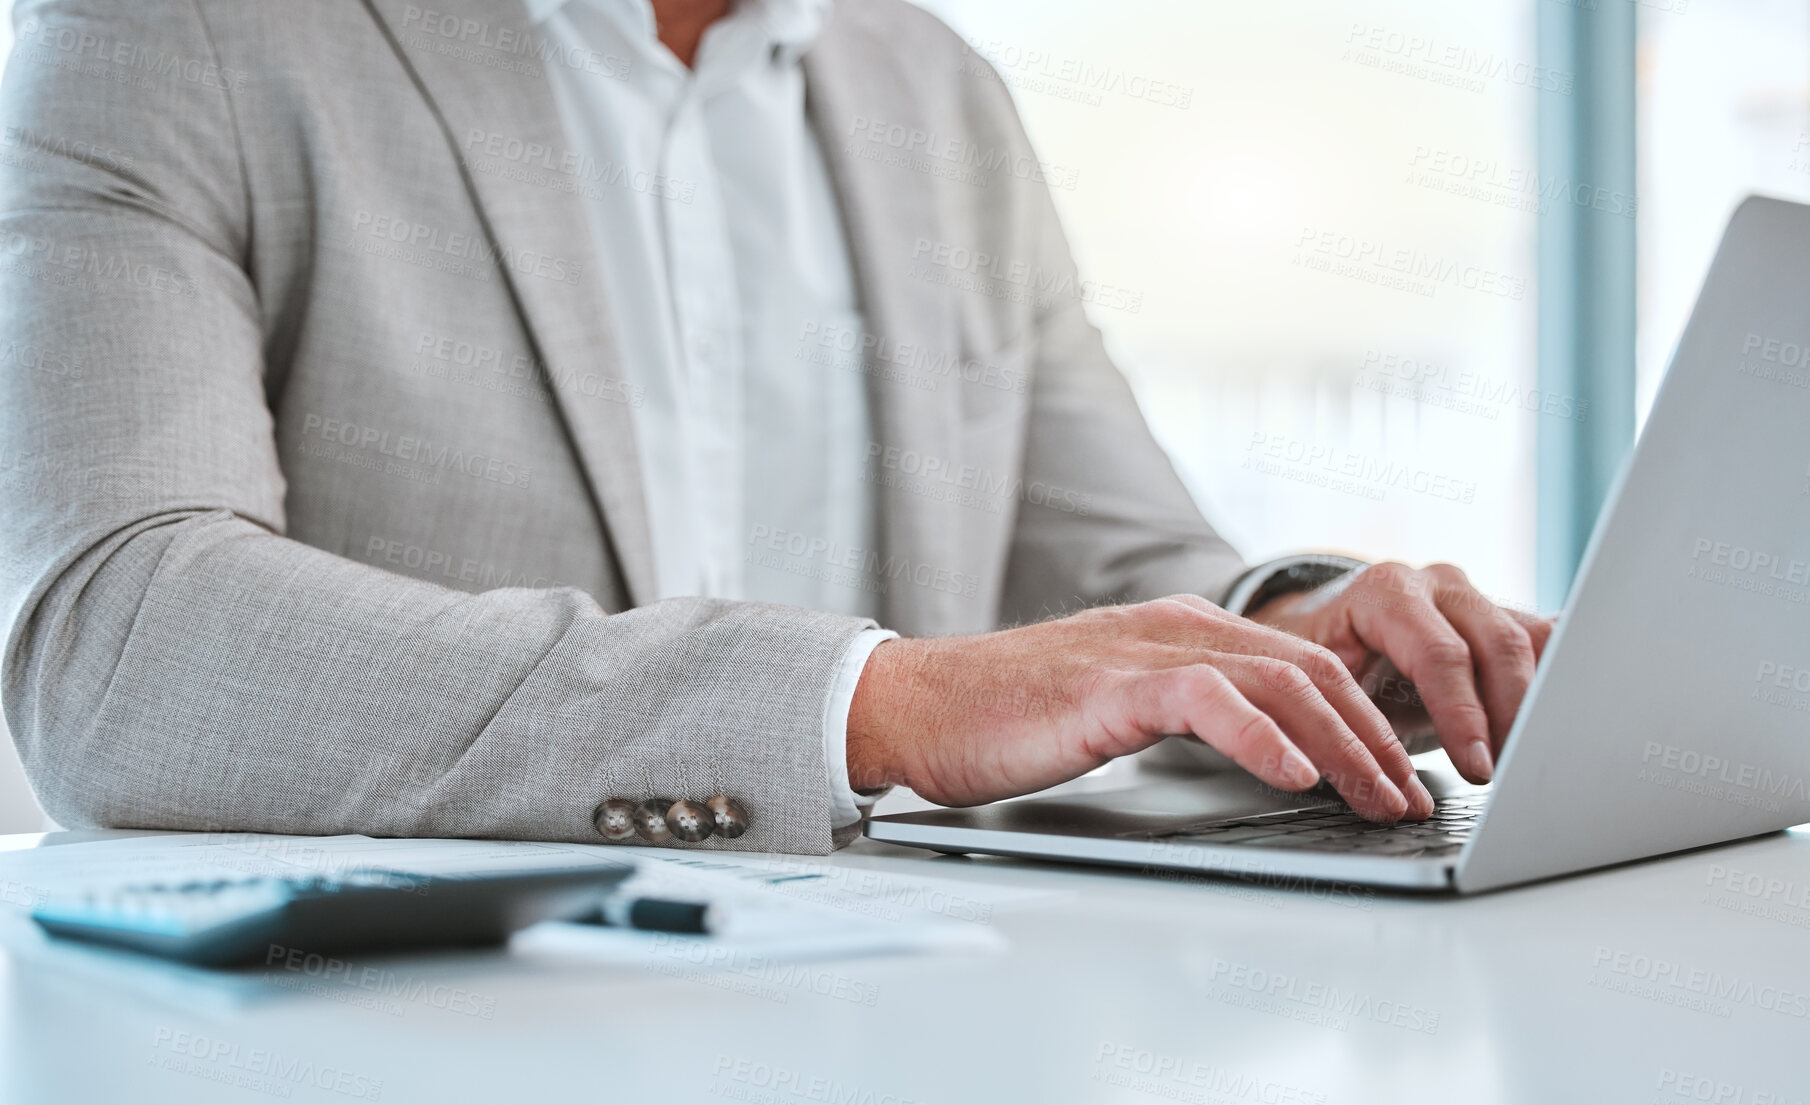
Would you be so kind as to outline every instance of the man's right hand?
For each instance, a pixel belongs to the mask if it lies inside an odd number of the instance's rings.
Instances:
[[[1192,735],[1223,753],[1266,783],[1287,791],[1307,790],[1323,777],[1364,817],[1381,821],[1427,818],[1435,805],[1387,722],[1333,651],[1227,612],[1201,598],[1179,596],[1135,605],[1095,609],[1058,620],[976,636],[890,640],[874,650],[857,688],[847,723],[850,783],[859,790],[900,783],[937,804],[966,806],[1042,790],[1175,735]]]

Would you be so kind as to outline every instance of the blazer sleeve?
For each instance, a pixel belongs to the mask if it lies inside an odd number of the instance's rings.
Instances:
[[[580,589],[452,591],[329,554],[285,537],[284,489],[265,390],[258,292],[245,268],[252,233],[233,114],[234,74],[214,64],[206,24],[192,0],[28,0],[15,10],[17,43],[0,96],[7,145],[0,163],[0,610],[6,629],[0,697],[31,782],[49,814],[64,825],[598,841],[591,812],[606,797],[707,797],[719,789],[743,803],[752,827],[738,839],[697,845],[812,853],[831,849],[832,820],[822,739],[824,711],[842,655],[870,621],[757,604],[677,599],[610,616]]]
[[[1096,288],[1078,274],[1047,185],[1040,180],[1017,183],[1022,256],[1034,256],[1039,271],[1068,293],[1051,295],[1037,305],[1030,336],[1030,410],[1023,466],[1024,484],[1066,489],[1061,509],[1029,503],[1019,511],[1012,540],[1002,613],[1007,622],[1030,621],[1094,604],[1142,601],[1174,594],[1197,594],[1220,603],[1246,566],[1238,554],[1210,525],[1153,436],[1127,383],[1107,353],[1100,332],[1088,319],[1084,302]],[[1035,164],[1035,156],[1007,99],[1012,138]]]

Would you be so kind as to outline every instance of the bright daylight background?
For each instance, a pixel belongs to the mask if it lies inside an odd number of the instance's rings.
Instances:
[[[1497,598],[1528,604],[1534,593],[1534,440],[1541,415],[1520,405],[1534,388],[1535,230],[1543,186],[1534,157],[1536,97],[1556,94],[1517,80],[1534,62],[1535,0],[1305,0],[1279,5],[1182,0],[924,0],[1007,75],[1042,158],[1074,186],[1055,192],[1086,277],[1143,294],[1139,310],[1094,314],[1160,436],[1206,511],[1250,558],[1314,546],[1411,561],[1454,560]],[[1640,4],[1639,401],[1643,412],[1677,338],[1728,211],[1749,190],[1810,199],[1810,6],[1802,0],[1575,0]],[[1422,271],[1476,274],[1388,288],[1336,271],[1337,253],[1363,247],[1410,251]],[[42,825],[7,741],[0,753],[0,831],[27,831]],[[1490,75],[1454,85],[1398,50],[1408,37],[1459,50]]]

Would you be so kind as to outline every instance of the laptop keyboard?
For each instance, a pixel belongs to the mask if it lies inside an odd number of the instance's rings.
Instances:
[[[1353,811],[1336,807],[1292,811],[1204,823],[1155,836],[1168,842],[1247,847],[1299,849],[1320,852],[1412,858],[1435,857],[1459,852],[1482,814],[1486,793],[1439,799],[1428,821],[1381,824],[1364,820]]]

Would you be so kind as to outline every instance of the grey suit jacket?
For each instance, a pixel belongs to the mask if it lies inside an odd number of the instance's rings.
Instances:
[[[596,841],[591,811],[606,796],[739,797],[754,826],[743,838],[702,845],[820,853],[833,846],[821,735],[831,677],[865,620],[799,609],[696,598],[649,602],[652,570],[632,414],[579,195],[582,188],[662,186],[629,166],[574,176],[545,67],[588,63],[544,48],[508,0],[437,0],[437,21],[401,0],[22,0],[0,105],[0,497],[5,714],[42,804],[62,824]],[[1008,93],[948,29],[900,0],[843,0],[805,63],[813,119],[833,167],[874,347],[863,364],[878,428],[868,474],[880,499],[884,623],[907,634],[951,634],[1167,592],[1221,593],[1243,566],[1198,514],[1084,315],[1084,300],[1119,293],[1080,282]]]

